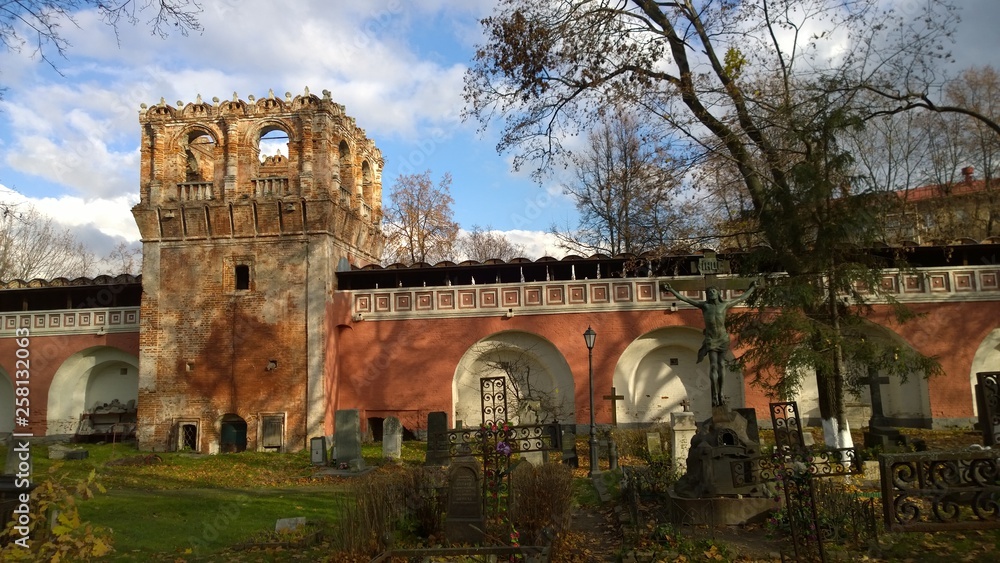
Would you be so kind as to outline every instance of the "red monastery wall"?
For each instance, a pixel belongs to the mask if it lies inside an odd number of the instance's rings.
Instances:
[[[611,423],[611,403],[603,398],[616,383],[614,372],[629,347],[650,333],[663,334],[672,327],[688,327],[699,336],[703,323],[700,312],[682,304],[675,313],[663,294],[647,303],[587,304],[591,310],[570,309],[560,300],[552,308],[541,297],[533,311],[521,300],[509,319],[502,307],[483,312],[481,296],[497,289],[489,286],[337,292],[329,317],[339,324],[336,345],[327,353],[336,354],[335,366],[327,378],[328,399],[326,429],[331,430],[333,410],[355,408],[365,417],[397,416],[411,429],[424,428],[428,411],[449,412],[449,422],[454,425],[453,382],[462,358],[479,340],[511,330],[530,334],[550,343],[565,359],[573,376],[576,423],[586,424],[589,419],[589,400],[587,351],[581,334],[591,325],[599,334],[593,351],[595,410],[597,423]],[[917,317],[902,325],[888,321],[887,306],[877,306],[872,320],[894,333],[900,342],[939,360],[944,374],[909,384],[923,386],[922,393],[930,397],[925,423],[937,425],[969,424],[976,414],[971,386],[975,371],[1000,368],[998,347],[989,345],[989,338],[995,338],[1000,316],[1000,293],[960,294],[933,296],[927,293],[916,299],[903,297]],[[426,314],[410,311],[409,294],[453,293],[457,291],[479,299],[476,315],[456,309],[449,314],[437,306],[440,296],[430,296]],[[749,386],[750,374],[746,374],[743,403],[766,418],[769,399],[761,389]],[[499,286],[502,292],[533,290],[530,284]],[[656,280],[623,280],[624,284],[652,285]],[[596,284],[592,282],[551,283],[555,286]],[[622,291],[621,295],[643,293],[642,289]],[[670,346],[669,336],[661,337],[661,345]]]

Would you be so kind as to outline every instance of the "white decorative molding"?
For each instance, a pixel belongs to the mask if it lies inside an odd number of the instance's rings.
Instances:
[[[14,337],[17,328],[28,328],[31,336],[47,336],[85,334],[98,334],[139,332],[139,307],[122,307],[120,308],[96,308],[38,311],[4,312],[0,314],[0,337]]]

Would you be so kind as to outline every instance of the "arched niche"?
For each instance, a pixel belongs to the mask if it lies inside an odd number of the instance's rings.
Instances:
[[[352,151],[349,145],[345,140],[341,140],[338,146],[338,163],[334,170],[334,179],[333,184],[339,188],[340,192],[339,198],[344,203],[353,208],[354,204],[355,194]]]
[[[186,128],[176,139],[176,150],[171,151],[167,162],[172,162],[167,169],[168,181],[163,185],[162,201],[190,201],[211,200],[216,196],[214,186],[217,170],[221,170],[222,150],[218,143],[219,135],[211,126],[199,124]]]
[[[107,346],[96,346],[74,353],[56,370],[48,392],[47,435],[72,435],[76,433],[81,414],[90,411],[94,405],[116,400],[126,405],[131,401],[138,401],[138,357],[116,348]]]
[[[533,414],[528,415],[540,422],[554,422],[571,423],[575,421],[575,387],[571,371],[564,357],[551,342],[535,334],[519,331],[507,331],[491,335],[479,341],[467,350],[457,365],[453,380],[452,394],[453,404],[453,420],[462,420],[465,427],[477,427],[482,423],[480,378],[507,376],[514,373],[527,374],[526,379],[532,390],[533,401],[521,401],[521,414],[525,414],[528,408]],[[509,420],[519,421],[518,402],[515,391],[508,385]]]
[[[973,413],[975,417],[979,417],[979,409],[975,397],[975,386],[977,382],[977,374],[980,372],[994,372],[1000,370],[1000,328],[991,331],[980,343],[973,358],[969,375],[969,394],[973,408]]]
[[[881,370],[877,375],[880,381],[883,414],[891,424],[912,427],[930,427],[931,419],[929,392],[926,374],[915,372],[893,376]],[[868,386],[862,386],[857,393],[846,389],[844,400],[845,414],[852,429],[867,426],[872,414],[871,392]],[[817,421],[821,419],[815,370],[809,369],[803,372],[800,388],[795,398],[800,416],[808,421]],[[865,337],[884,341],[891,348],[912,348],[899,335],[881,326],[870,323],[862,330]],[[848,358],[848,368],[863,376],[867,373],[865,366],[856,365]]]
[[[615,368],[613,382],[617,393],[625,397],[617,403],[617,420],[621,424],[669,421],[669,413],[683,411],[682,401],[686,401],[698,420],[711,415],[711,383],[709,377],[707,359],[697,364],[697,353],[703,341],[702,331],[691,327],[667,327],[652,331],[637,338],[623,352]],[[742,407],[744,400],[743,378],[740,373],[727,372],[724,378],[723,391],[731,407]],[[595,395],[603,396],[607,390],[595,390]],[[727,352],[726,360],[732,359],[732,352]]]

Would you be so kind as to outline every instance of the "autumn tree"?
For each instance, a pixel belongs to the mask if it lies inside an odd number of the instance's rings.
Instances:
[[[446,172],[436,187],[433,183],[430,170],[420,174],[402,175],[397,178],[389,195],[390,205],[384,210],[384,223],[386,243],[383,261],[388,263],[399,262],[415,263],[422,262],[435,262],[453,257],[459,226],[453,219],[453,200],[450,194],[451,176]]]
[[[606,113],[601,113],[598,126],[588,133],[585,147],[567,157],[574,178],[564,186],[565,193],[574,201],[579,214],[578,226],[568,229],[552,227],[563,248],[573,253],[588,255],[599,253],[615,256],[625,253],[638,255],[648,251],[669,248],[692,234],[695,214],[679,195],[681,171],[664,136],[654,124],[644,124],[631,113],[618,106]]]
[[[513,242],[501,232],[493,230],[489,225],[485,228],[475,225],[470,230],[460,235],[455,243],[456,254],[459,259],[473,260],[481,262],[491,259],[496,259],[507,261],[515,258],[526,257],[527,251],[524,246]]]
[[[78,241],[68,229],[61,228],[50,218],[31,208],[2,214],[0,218],[0,279],[5,280],[21,279],[26,280],[37,278],[49,279],[57,277],[73,278],[92,275],[95,258],[82,242]]]
[[[954,24],[954,7],[944,2],[927,3],[918,14],[885,12],[878,0],[766,0],[762,2],[618,0],[567,0],[563,1],[503,0],[484,24],[486,39],[466,76],[467,113],[486,126],[502,120],[499,150],[513,150],[515,167],[533,163],[543,173],[565,150],[564,140],[588,128],[600,108],[619,104],[675,130],[674,151],[693,161],[725,160],[742,184],[761,239],[771,245],[768,254],[747,262],[744,272],[783,270],[789,275],[753,297],[758,306],[794,309],[807,319],[798,345],[823,362],[813,366],[820,381],[821,413],[829,446],[850,444],[844,412],[842,391],[846,377],[841,330],[847,317],[857,311],[840,309],[841,297],[863,298],[854,288],[881,266],[869,262],[856,266],[847,249],[858,225],[866,237],[871,230],[838,201],[856,201],[839,141],[845,131],[878,114],[915,106],[913,100],[886,96],[888,86],[910,84],[930,74],[945,55],[939,48]],[[760,358],[779,372],[786,371],[781,358]],[[872,105],[861,92],[877,92],[884,105]],[[816,237],[817,216],[838,222],[823,224],[822,237]],[[891,299],[872,284],[870,299]],[[883,200],[871,196],[863,200],[872,206]],[[815,292],[802,290],[823,279]]]

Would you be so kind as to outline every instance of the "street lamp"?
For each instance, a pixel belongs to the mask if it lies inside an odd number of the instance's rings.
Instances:
[[[590,476],[599,472],[599,463],[598,448],[596,436],[596,431],[594,407],[593,376],[592,353],[596,338],[596,332],[589,326],[583,335],[588,349],[589,385],[590,417]]]

